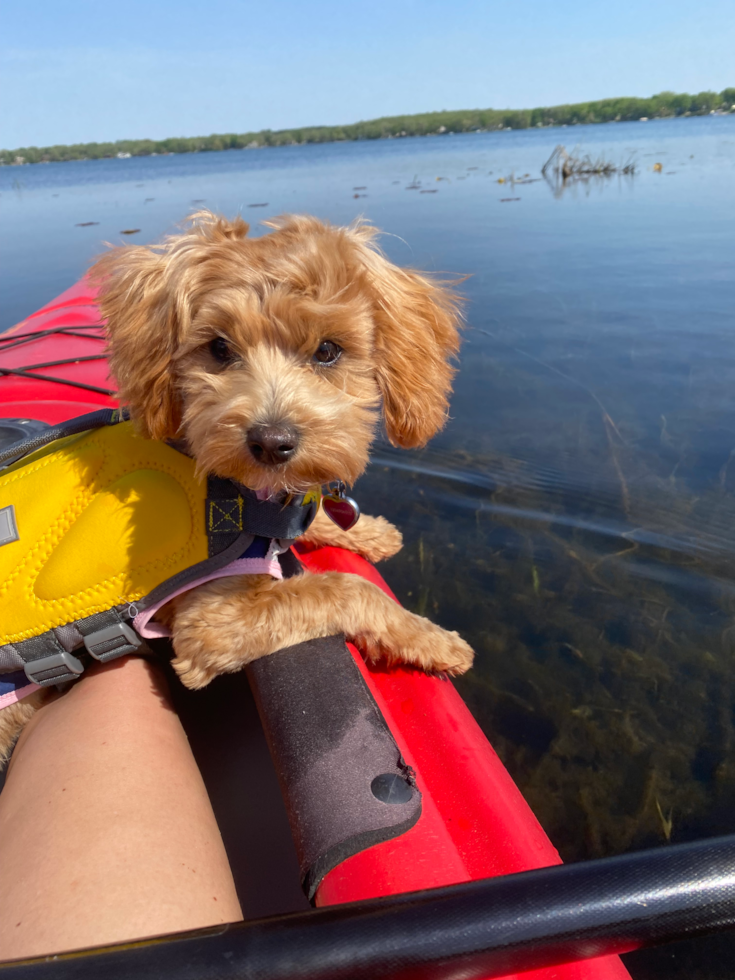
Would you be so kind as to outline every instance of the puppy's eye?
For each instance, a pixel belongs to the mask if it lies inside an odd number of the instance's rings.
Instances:
[[[312,360],[323,365],[330,365],[335,363],[339,358],[343,350],[339,345],[329,339],[321,342],[314,354]]]
[[[209,347],[210,352],[215,359],[222,364],[226,364],[232,361],[235,355],[232,349],[226,340],[221,337],[217,337],[210,342]]]

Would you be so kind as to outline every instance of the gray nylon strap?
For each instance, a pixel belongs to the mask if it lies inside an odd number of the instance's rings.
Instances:
[[[38,636],[14,644],[15,648],[19,653],[22,658],[24,663],[28,664],[34,661],[43,659],[53,654],[60,654],[66,652],[52,631],[48,631]]]
[[[53,631],[50,630],[38,636],[17,643],[13,645],[23,661],[23,665],[29,681],[44,686],[61,683],[76,678],[83,670],[83,664],[74,656],[63,648]]]
[[[97,660],[104,662],[132,653],[151,653],[146,643],[134,631],[127,621],[131,618],[126,614],[130,607],[113,608],[90,616],[74,623],[83,638],[84,645],[89,653]]]
[[[117,608],[113,608],[75,621],[75,625],[82,637],[85,637],[105,628],[123,621],[123,618]]]
[[[129,626],[128,606],[121,606],[86,617],[76,622],[47,631],[40,635],[14,644],[0,647],[0,673],[24,667],[29,680],[44,685],[58,683],[73,679],[83,671],[83,664],[73,653],[83,646],[90,655],[103,663],[130,653],[147,654],[151,652],[147,645]]]
[[[57,639],[61,645],[67,652],[71,652],[79,648],[83,643],[83,637],[78,628],[76,623],[71,623],[59,627],[55,627],[53,631]]]
[[[7,673],[23,668],[24,662],[20,655],[12,644],[8,644],[0,646],[0,673]]]

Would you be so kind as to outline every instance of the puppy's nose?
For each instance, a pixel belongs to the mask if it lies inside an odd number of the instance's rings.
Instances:
[[[295,453],[298,447],[299,439],[298,434],[294,428],[288,425],[278,424],[276,425],[255,425],[248,430],[246,438],[248,449],[257,462],[269,466],[275,466],[287,462]]]

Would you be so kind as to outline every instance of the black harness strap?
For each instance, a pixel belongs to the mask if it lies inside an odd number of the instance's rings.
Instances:
[[[222,549],[223,542],[233,540],[239,533],[246,532],[254,536],[282,540],[293,540],[304,533],[315,518],[318,508],[318,501],[314,500],[304,505],[304,494],[293,494],[286,501],[272,500],[260,500],[254,491],[232,481],[210,476],[208,480],[207,495],[206,527],[211,555]]]
[[[57,440],[93,429],[116,424],[129,418],[127,410],[105,408],[80,416],[54,426],[50,427],[41,433],[26,440],[12,444],[0,452],[0,470],[16,461]]]

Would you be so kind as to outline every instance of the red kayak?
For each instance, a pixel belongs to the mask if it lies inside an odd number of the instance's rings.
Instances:
[[[422,797],[421,815],[409,830],[350,855],[322,876],[314,897],[316,906],[326,906],[502,876],[561,863],[559,856],[501,762],[451,683],[405,668],[367,665],[353,648],[354,659],[405,760],[414,772]],[[115,407],[114,382],[108,377],[104,335],[92,287],[85,279],[0,337],[0,420],[23,419],[55,424],[104,407]],[[610,956],[523,973],[531,980],[625,980],[629,975],[617,957]],[[391,594],[380,574],[362,558],[341,549],[329,547],[300,552],[301,561],[313,572],[336,570],[360,574]],[[5,432],[13,430],[6,421]]]

